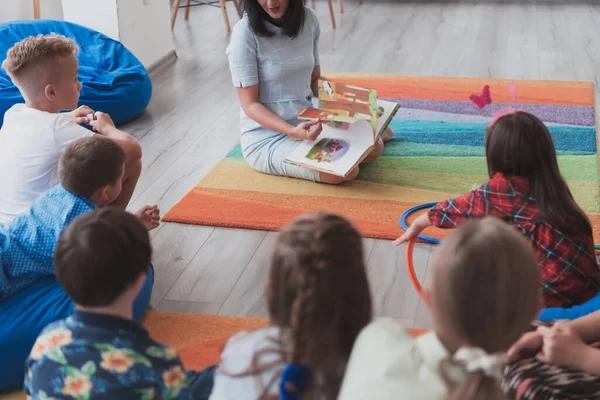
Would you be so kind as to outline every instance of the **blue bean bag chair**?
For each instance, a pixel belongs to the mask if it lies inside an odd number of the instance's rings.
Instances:
[[[23,386],[25,362],[36,339],[43,329],[50,323],[67,318],[73,313],[74,305],[66,293],[54,277],[47,277],[36,284],[0,303],[0,314],[2,318],[0,325],[0,398],[3,393]],[[133,306],[133,318],[139,322],[149,306],[154,282],[154,269],[151,264],[147,279],[136,299]]]
[[[108,113],[116,124],[120,124],[139,116],[149,103],[152,93],[152,85],[147,71],[137,58],[119,42],[91,29],[70,22],[47,20],[18,21],[0,24],[0,60],[4,60],[7,52],[14,44],[32,35],[56,33],[74,39],[80,48],[79,59],[79,78],[82,88],[79,104],[88,106],[95,110]],[[4,113],[15,104],[25,102],[4,69],[0,68],[0,128],[3,121]]]

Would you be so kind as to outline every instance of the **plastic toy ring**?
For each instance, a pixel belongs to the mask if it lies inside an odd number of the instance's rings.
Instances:
[[[420,283],[418,278],[415,273],[413,261],[413,252],[416,241],[416,238],[412,238],[407,244],[406,253],[406,265],[408,274],[412,284],[415,289],[421,298],[425,300],[424,294],[424,290]]]
[[[407,210],[401,215],[400,220],[400,225],[405,231],[408,230],[408,226],[406,222],[407,217],[413,213],[420,210],[433,207],[438,203],[433,202],[431,203],[427,203],[413,207]],[[442,243],[440,239],[419,234],[418,237],[422,241],[433,244],[437,244]]]

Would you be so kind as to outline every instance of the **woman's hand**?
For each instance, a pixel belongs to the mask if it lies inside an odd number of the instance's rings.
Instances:
[[[536,357],[543,362],[578,369],[582,369],[588,352],[588,347],[583,341],[577,332],[564,322],[557,322],[554,326],[550,327],[539,326],[537,331],[542,336],[543,340],[542,350]]]
[[[322,131],[322,123],[318,118],[313,120],[301,123],[293,129],[290,135],[299,139],[315,141]]]

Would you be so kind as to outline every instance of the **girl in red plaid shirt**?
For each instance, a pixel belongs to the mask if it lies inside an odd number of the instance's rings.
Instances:
[[[486,156],[490,180],[482,186],[460,197],[441,202],[415,220],[406,232],[393,243],[399,245],[416,236],[427,227],[433,225],[443,228],[453,228],[468,218],[479,218],[489,215],[500,217],[521,231],[531,242],[536,253],[542,276],[542,296],[545,307],[569,307],[581,304],[592,298],[600,289],[600,273],[595,255],[592,227],[584,212],[576,203],[559,170],[555,148],[549,131],[541,120],[527,112],[517,112],[499,118],[486,132]]]

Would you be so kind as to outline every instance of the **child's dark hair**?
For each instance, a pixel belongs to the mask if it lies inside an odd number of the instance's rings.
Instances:
[[[575,201],[566,183],[560,173],[555,148],[550,132],[543,122],[535,116],[525,112],[517,112],[500,118],[487,130],[486,141],[486,153],[488,170],[490,177],[497,173],[502,173],[509,176],[518,176],[527,178],[531,186],[529,195],[534,198],[541,213],[547,222],[567,233],[574,234],[592,234],[592,228],[586,215]]]
[[[289,37],[296,38],[303,28],[306,17],[305,0],[288,0],[287,8],[282,18],[281,25],[283,29],[283,34]],[[271,37],[275,34],[267,28],[264,21],[277,25],[256,0],[242,0],[242,7],[248,18],[252,29],[257,36],[266,37]]]
[[[488,354],[504,353],[528,328],[539,310],[540,292],[540,274],[536,257],[529,241],[513,227],[494,217],[466,221],[442,243],[435,255],[430,268],[432,272],[431,287],[432,318],[436,332],[441,339],[458,346],[480,348]],[[440,370],[449,387],[448,400],[489,400],[504,399],[499,380],[491,377],[480,371],[469,373],[465,381],[457,385],[449,377],[449,365],[458,363],[450,358],[440,363]]]
[[[63,187],[71,193],[84,198],[89,198],[99,189],[105,186],[114,185],[123,172],[126,156],[124,150],[114,141],[99,135],[79,139],[69,145],[61,158],[59,165],[59,180]]]
[[[133,215],[113,207],[106,207],[83,215],[74,220],[59,237],[54,256],[54,262],[57,280],[76,304],[86,307],[110,306],[127,288],[137,280],[142,273],[147,273],[151,259],[151,247],[147,230],[139,220]]]
[[[325,398],[336,399],[341,385],[345,367],[358,334],[372,319],[372,306],[365,266],[361,236],[351,224],[343,218],[329,214],[317,213],[297,218],[280,233],[272,258],[269,282],[268,308],[271,322],[282,329],[282,338],[276,338],[277,352],[281,354],[281,363],[303,364],[310,372],[309,384],[302,394],[303,399]],[[240,375],[244,376],[256,374],[274,365],[260,367],[259,362],[263,353],[254,355],[253,370]],[[266,387],[260,399],[266,399],[270,387]]]

